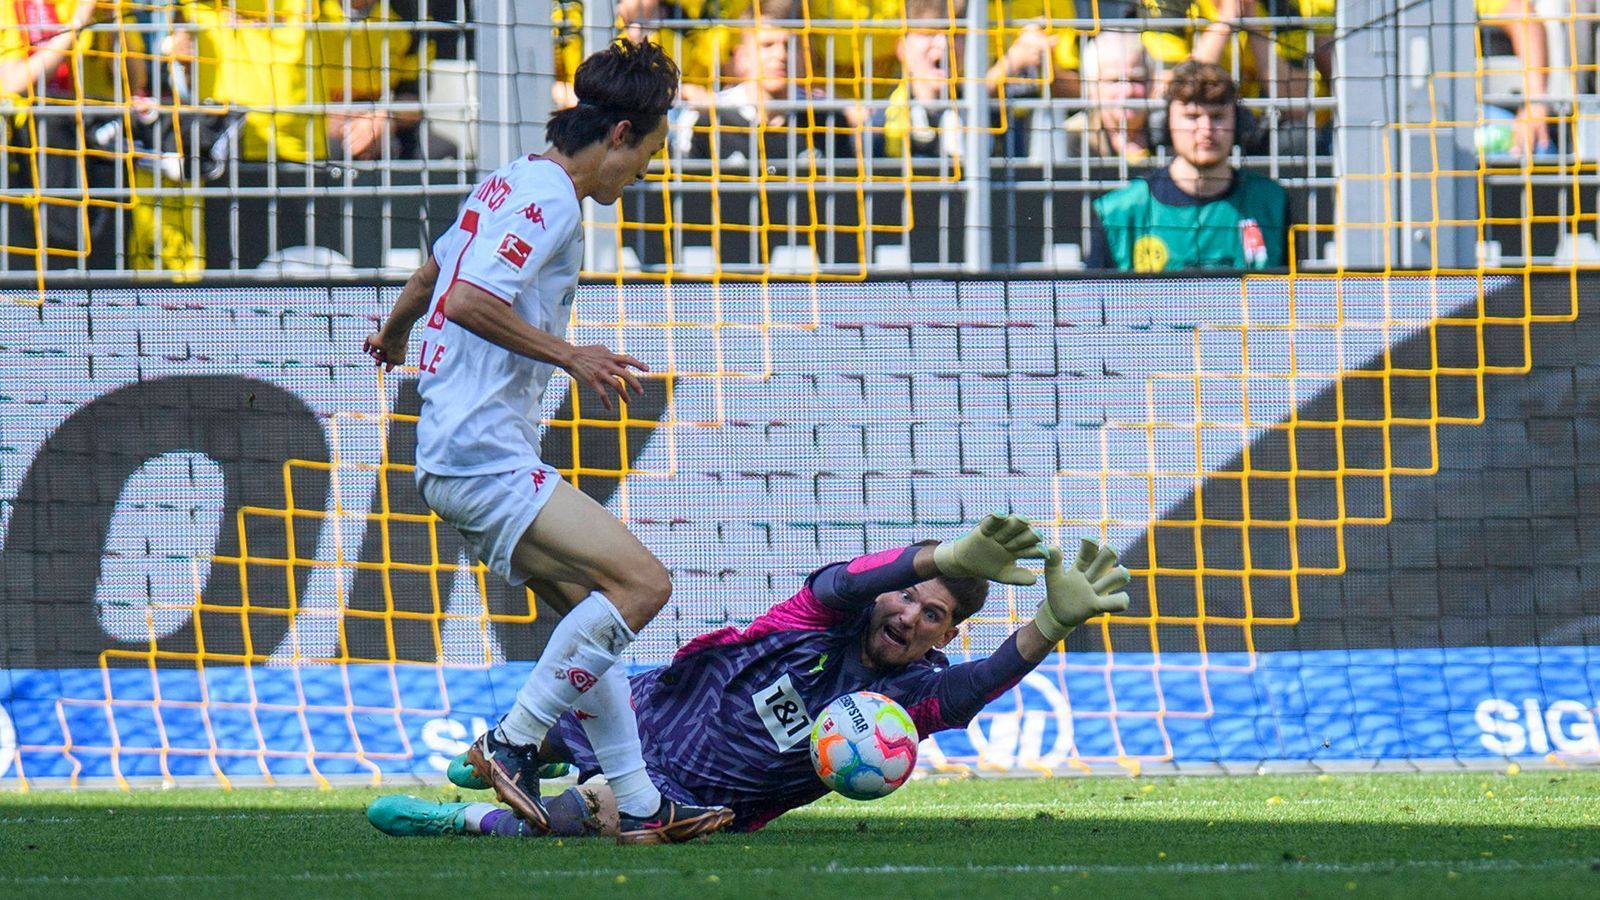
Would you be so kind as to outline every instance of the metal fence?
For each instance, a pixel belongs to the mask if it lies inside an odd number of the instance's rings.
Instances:
[[[40,285],[85,279],[277,279],[298,273],[364,279],[401,276],[421,260],[472,184],[514,144],[526,151],[584,46],[610,39],[614,4],[590,3],[581,28],[573,4],[440,1],[427,4],[230,0],[223,7],[134,5],[87,30],[76,51],[77,83],[64,90],[51,69],[10,100],[0,163],[0,265],[5,281]],[[1192,18],[992,18],[1012,5],[976,3],[954,18],[866,21],[795,17],[746,23],[679,18],[632,22],[681,56],[692,95],[673,114],[673,148],[614,211],[590,205],[589,276],[749,278],[851,278],[903,271],[1072,271],[1088,252],[1092,200],[1169,159],[1155,134],[1146,160],[1106,151],[1096,136],[1096,117],[1113,106],[1161,119],[1158,93],[1172,42],[1192,41],[1212,23]],[[1221,58],[1247,89],[1241,105],[1257,124],[1234,164],[1277,178],[1291,193],[1297,266],[1451,267],[1462,259],[1341,258],[1337,235],[1353,223],[1389,234],[1452,220],[1474,233],[1465,247],[1491,266],[1600,258],[1588,192],[1600,143],[1590,85],[1595,14],[1586,0],[1537,9],[1549,52],[1543,67],[1503,53],[1505,22],[1472,23],[1466,1],[1428,5],[1462,35],[1479,34],[1481,66],[1428,72],[1420,92],[1431,97],[1446,83],[1471,82],[1471,109],[1430,102],[1416,127],[1453,130],[1453,158],[1399,159],[1370,133],[1353,150],[1335,134],[1377,114],[1338,91],[1356,37],[1378,31],[1397,41],[1394,4],[1348,2],[1379,13],[1367,20],[1273,16],[1240,21]],[[747,35],[774,35],[787,97],[759,103],[763,122],[729,126],[726,103]],[[1471,210],[1385,208],[1382,196],[1354,216],[1339,190],[1352,177],[1376,180],[1391,194],[1400,178],[1470,181]],[[904,123],[902,43],[915,33],[944,43],[944,85]],[[1540,153],[1516,157],[1498,144],[1513,110],[1544,97],[1552,144]],[[1134,32],[1148,83],[1133,91],[1102,49]],[[1012,48],[1041,36],[1051,45],[1045,57],[995,73]],[[742,131],[759,160],[695,149]],[[892,146],[895,128],[935,136],[926,156]],[[1365,153],[1378,161],[1364,176],[1350,160]]]

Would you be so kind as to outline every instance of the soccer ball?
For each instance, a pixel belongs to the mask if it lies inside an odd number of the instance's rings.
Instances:
[[[819,777],[829,788],[851,799],[870,800],[890,794],[908,779],[915,766],[919,737],[915,726],[905,708],[888,697],[874,692],[858,691],[834,699],[815,722],[810,739],[810,758]]]

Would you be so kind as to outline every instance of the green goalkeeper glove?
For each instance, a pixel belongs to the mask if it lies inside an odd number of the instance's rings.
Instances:
[[[1063,552],[1057,547],[1049,548],[1045,569],[1046,599],[1038,609],[1033,623],[1051,644],[1059,643],[1077,626],[1097,615],[1125,611],[1129,605],[1129,595],[1121,590],[1132,578],[1125,568],[1117,564],[1118,554],[1109,546],[1084,537],[1077,559],[1069,569],[1063,565]]]
[[[941,575],[955,577],[979,577],[992,581],[1021,586],[1034,585],[1037,581],[1036,574],[1015,564],[1019,558],[1044,559],[1046,554],[1041,537],[1024,518],[1015,515],[1003,517],[991,514],[968,534],[954,541],[939,544],[934,549],[934,561]]]

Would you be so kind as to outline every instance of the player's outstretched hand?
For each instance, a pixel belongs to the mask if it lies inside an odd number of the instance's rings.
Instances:
[[[363,352],[373,358],[377,364],[385,366],[385,372],[392,371],[395,366],[403,364],[407,353],[408,335],[388,336],[381,331],[368,336],[363,342]]]
[[[609,411],[614,409],[613,397],[618,397],[625,402],[629,393],[642,396],[643,386],[633,370],[648,372],[649,366],[631,355],[615,353],[603,345],[575,346],[569,363],[564,367],[576,382],[587,386],[598,394],[603,407]]]
[[[1053,644],[1063,640],[1072,629],[1097,615],[1125,611],[1129,605],[1129,595],[1121,589],[1132,579],[1126,568],[1117,564],[1118,555],[1111,547],[1083,537],[1078,556],[1071,567],[1064,566],[1064,555],[1058,547],[1050,547],[1045,566],[1046,598],[1036,614],[1035,623],[1045,638]]]
[[[1019,516],[1002,516],[991,514],[968,534],[954,541],[938,544],[934,550],[934,561],[941,574],[953,577],[977,577],[1008,584],[1025,586],[1037,583],[1036,574],[1015,564],[1018,559],[1027,558],[1044,559],[1046,554],[1041,537],[1026,519]]]

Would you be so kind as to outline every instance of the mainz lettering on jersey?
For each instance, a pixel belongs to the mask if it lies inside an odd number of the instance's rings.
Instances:
[[[445,351],[445,347],[436,343],[430,348],[429,342],[423,341],[418,365],[419,371],[431,374],[437,374],[437,367]]]
[[[780,751],[786,751],[805,739],[812,727],[812,720],[801,698],[792,683],[789,674],[785,673],[775,682],[752,695],[752,700],[761,719]]]
[[[474,193],[474,198],[483,202],[493,211],[498,211],[512,192],[512,185],[504,178],[497,175],[489,178]]]

